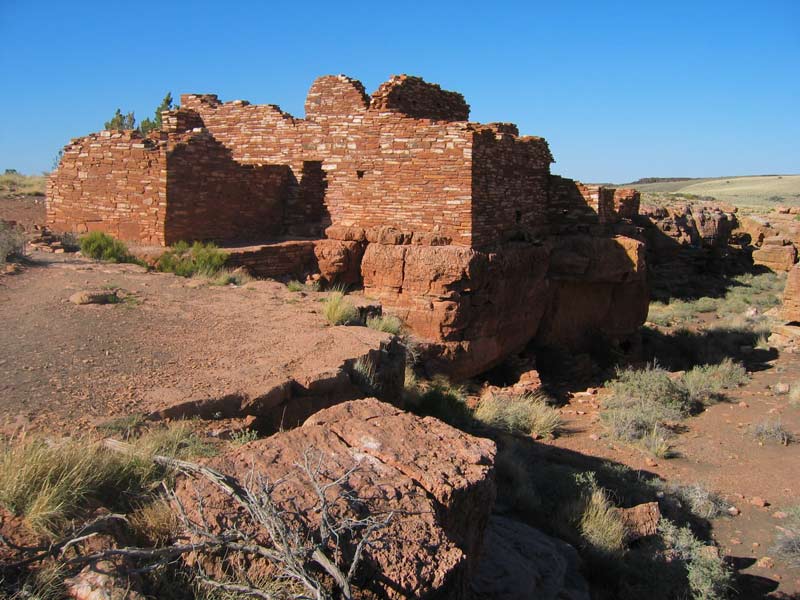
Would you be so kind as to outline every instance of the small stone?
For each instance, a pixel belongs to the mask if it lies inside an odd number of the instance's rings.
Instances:
[[[790,387],[787,383],[779,382],[773,386],[774,393],[779,394],[786,394],[790,391]]]
[[[740,401],[738,404],[739,407],[744,408],[748,408],[749,406],[749,404],[744,401]]]
[[[737,508],[738,507],[732,506],[727,509],[728,514],[732,516],[737,516],[742,512]]]
[[[657,462],[653,459],[649,457],[645,457],[645,462],[647,466],[654,467],[658,466],[658,462]]]
[[[788,513],[781,511],[777,511],[772,514],[772,518],[779,519],[784,519],[788,517]]]
[[[733,545],[741,545],[742,542],[737,538],[731,538],[730,540],[730,544]]]
[[[596,395],[598,392],[597,388],[587,388],[586,393],[589,395]]]
[[[598,441],[600,440],[600,436],[594,433],[589,435],[589,438],[594,441]]]
[[[767,501],[760,497],[752,497],[750,500],[750,504],[757,507],[763,508],[769,506],[769,504]]]

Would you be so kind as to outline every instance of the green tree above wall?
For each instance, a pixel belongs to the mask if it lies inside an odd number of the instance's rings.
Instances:
[[[139,129],[142,135],[145,135],[151,131],[156,129],[160,129],[162,125],[162,111],[173,109],[173,99],[171,94],[169,91],[155,111],[154,119],[145,118],[140,124]]]
[[[160,129],[162,125],[162,111],[169,110],[178,106],[173,105],[172,94],[168,92],[156,109],[155,114],[153,119],[145,118],[138,127],[138,131],[144,136],[151,131]],[[104,126],[106,130],[128,130],[135,129],[136,120],[133,112],[129,112],[124,115],[119,107],[110,121],[105,122]]]
[[[118,130],[129,129],[134,129],[135,121],[134,113],[130,112],[123,115],[120,109],[118,107],[115,113],[111,120],[106,122],[104,126],[106,130],[110,130],[114,129]]]

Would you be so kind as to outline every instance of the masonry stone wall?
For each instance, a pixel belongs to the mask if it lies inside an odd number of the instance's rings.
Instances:
[[[59,168],[48,181],[47,196],[47,226],[54,230],[81,234],[91,231],[101,231],[123,240],[158,245],[165,244],[164,222],[167,208],[166,198],[167,152],[166,142],[143,138],[132,132],[115,132],[105,131],[72,141],[65,147]]]
[[[167,160],[166,195],[168,199],[164,229],[166,245],[182,240],[212,240],[224,243],[250,241],[254,242],[263,241],[265,236],[276,237],[282,235],[284,228],[284,192],[289,180],[289,168],[284,165],[246,165],[233,160],[229,151],[206,131],[170,136],[169,150]]]

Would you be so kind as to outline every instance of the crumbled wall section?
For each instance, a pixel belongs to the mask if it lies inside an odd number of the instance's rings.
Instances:
[[[455,92],[443,90],[439,85],[426,82],[420,78],[406,75],[395,75],[385,82],[373,93],[370,105],[371,109],[377,111],[389,111],[398,112],[417,119],[426,119],[452,121],[468,121],[470,109],[462,94]]]
[[[60,165],[48,180],[47,195],[47,224],[52,230],[81,234],[91,231],[102,231],[123,240],[158,245],[165,244],[164,224],[166,213],[166,180],[167,174],[166,143],[159,140],[141,138],[136,132],[117,132],[105,131],[75,140],[65,147]]]

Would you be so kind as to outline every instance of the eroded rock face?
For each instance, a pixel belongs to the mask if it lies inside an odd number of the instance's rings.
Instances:
[[[210,466],[243,482],[252,481],[253,474],[275,480],[286,477],[286,482],[277,487],[272,497],[280,507],[295,509],[313,524],[319,516],[312,510],[317,502],[309,482],[297,470],[307,449],[322,459],[324,476],[335,479],[357,467],[334,491],[351,488],[375,511],[397,510],[389,526],[365,553],[365,582],[372,582],[384,596],[395,598],[463,597],[474,569],[495,494],[493,478],[494,442],[472,437],[432,418],[420,418],[373,399],[348,402],[317,413],[296,429],[252,442],[208,461]],[[264,542],[264,533],[258,530],[235,502],[205,481],[182,479],[177,486],[177,494],[191,519],[199,519],[200,502],[207,521],[216,532],[235,526]],[[267,572],[269,566],[257,560],[249,565],[251,573]],[[219,570],[219,563],[205,567]]]
[[[648,242],[653,244],[662,251],[667,250],[671,247],[683,246],[714,247],[719,248],[727,245],[731,233],[738,223],[734,210],[721,206],[702,204],[685,204],[667,207],[642,206],[638,222],[646,227],[656,227],[661,236],[648,235]]]
[[[787,240],[779,237],[777,238],[768,238],[764,239],[762,246],[753,252],[753,258],[754,264],[766,267],[773,271],[779,271],[786,272],[791,270],[797,260],[797,249]]]
[[[784,291],[783,304],[783,318],[788,321],[800,323],[800,264],[793,266],[788,275],[786,286]]]
[[[474,375],[494,366],[512,353],[520,351],[535,337],[547,343],[572,347],[579,345],[587,334],[600,331],[612,337],[633,333],[646,317],[648,295],[645,283],[643,242],[623,236],[603,237],[572,235],[539,244],[519,242],[506,244],[492,252],[454,246],[427,246],[368,244],[362,263],[362,273],[366,295],[379,299],[388,311],[400,317],[420,338],[429,341],[426,366],[429,371],[444,372],[456,378]]]
[[[535,529],[517,521],[495,515],[490,518],[484,549],[477,572],[471,583],[474,600],[590,600],[589,587],[579,572],[579,558],[576,550],[564,542],[550,537]]]

